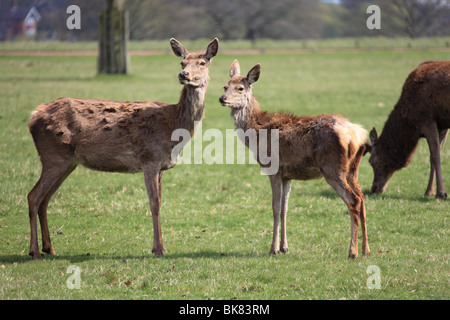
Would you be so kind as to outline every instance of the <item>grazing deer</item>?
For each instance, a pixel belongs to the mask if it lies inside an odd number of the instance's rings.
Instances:
[[[371,153],[369,160],[374,172],[374,178],[371,190],[372,193],[384,193],[389,180],[396,171],[408,166],[415,152],[419,139],[425,137],[429,146],[431,167],[429,180],[425,195],[434,195],[434,179],[436,175],[436,198],[447,198],[443,183],[441,167],[440,154],[445,142],[450,126],[450,61],[425,61],[412,71],[404,83],[401,95],[393,110],[390,114],[379,137],[374,127],[370,133],[371,145],[366,150]]]
[[[369,255],[369,250],[366,227],[366,218],[364,200],[357,178],[359,164],[365,148],[367,132],[360,126],[352,123],[340,115],[297,116],[284,113],[270,113],[260,110],[258,102],[252,94],[252,86],[260,77],[260,64],[255,65],[246,76],[240,76],[240,66],[236,59],[230,67],[230,80],[224,88],[225,92],[219,99],[222,105],[231,107],[231,117],[235,120],[235,129],[248,130],[255,130],[257,135],[261,137],[262,130],[279,130],[279,165],[278,172],[269,176],[272,190],[272,205],[274,221],[273,238],[270,254],[288,251],[286,232],[286,216],[292,179],[299,180],[307,180],[319,178],[323,176],[347,205],[350,211],[351,223],[351,240],[349,254],[349,258],[355,258],[358,254],[358,218],[361,222],[363,238],[362,251],[364,255]],[[279,243],[279,228],[281,216],[281,243]],[[262,142],[258,139],[258,150]],[[248,141],[244,139],[244,143],[249,147]]]
[[[218,42],[217,37],[209,44],[205,53],[189,53],[182,44],[172,38],[170,44],[175,55],[182,58],[182,70],[178,76],[179,82],[184,85],[179,102],[175,104],[149,101],[127,102],[65,98],[60,98],[47,104],[39,105],[32,114],[29,124],[29,128],[42,163],[42,172],[39,180],[28,195],[30,225],[31,229],[30,249],[29,253],[33,259],[41,258],[38,245],[37,232],[37,215],[40,219],[43,246],[42,251],[51,254],[56,253],[52,247],[47,222],[47,206],[53,194],[79,163],[93,170],[113,172],[127,172],[131,173],[143,171],[152,215],[154,238],[152,252],[158,257],[166,251],[162,238],[160,221],[161,185],[164,171],[175,166],[176,160],[171,157],[172,148],[179,142],[170,140],[174,129],[183,128],[190,131],[191,137],[194,133],[194,122],[200,121],[204,116],[205,96],[209,80],[208,69],[212,59],[218,53]]]

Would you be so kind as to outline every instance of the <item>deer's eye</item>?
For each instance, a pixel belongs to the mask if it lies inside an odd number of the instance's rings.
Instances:
[[[201,66],[205,66],[206,64],[207,63],[203,61],[201,62],[200,63]]]
[[[243,87],[239,87],[238,90],[242,92],[244,89]]]

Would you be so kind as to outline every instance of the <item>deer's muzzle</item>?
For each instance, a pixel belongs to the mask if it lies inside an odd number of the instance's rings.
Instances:
[[[188,82],[192,79],[189,79],[189,72],[183,71],[181,71],[178,76],[179,82],[183,84],[189,83]]]
[[[229,106],[229,103],[225,100],[227,99],[225,95],[223,95],[219,98],[219,102],[224,106]]]

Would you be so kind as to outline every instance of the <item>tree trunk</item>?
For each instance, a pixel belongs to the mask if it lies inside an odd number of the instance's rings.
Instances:
[[[99,45],[98,68],[98,74],[127,74],[129,69],[129,60],[127,52],[128,48],[129,30],[128,12],[120,9],[112,5],[108,5],[108,8],[104,11],[100,12],[99,19]]]

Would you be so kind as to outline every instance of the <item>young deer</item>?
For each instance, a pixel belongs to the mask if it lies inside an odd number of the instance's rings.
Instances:
[[[29,124],[29,128],[42,163],[41,177],[28,195],[29,211],[31,234],[29,254],[35,259],[41,258],[38,245],[37,232],[37,216],[39,216],[42,234],[43,252],[54,254],[47,223],[47,206],[53,194],[79,163],[93,170],[113,172],[127,172],[131,173],[143,171],[152,214],[154,238],[152,252],[158,257],[166,251],[162,238],[160,221],[161,185],[164,171],[176,165],[176,159],[171,158],[172,148],[179,143],[171,140],[172,131],[181,127],[190,131],[191,137],[194,133],[194,122],[199,121],[204,117],[205,95],[209,80],[208,69],[212,59],[218,53],[218,42],[217,37],[209,44],[205,53],[190,53],[175,39],[169,40],[175,55],[182,58],[182,70],[178,76],[179,82],[184,85],[178,104],[148,101],[128,102],[66,98],[60,98],[47,104],[39,105],[32,114]]]
[[[403,86],[400,98],[386,121],[379,139],[375,128],[370,132],[371,146],[366,150],[371,153],[369,160],[374,172],[374,179],[371,189],[372,193],[384,193],[389,180],[396,171],[408,166],[415,152],[419,139],[425,137],[429,146],[430,156],[430,173],[429,180],[425,195],[433,195],[435,176],[437,185],[436,198],[446,199],[447,195],[443,183],[440,153],[445,143],[450,125],[450,61],[425,61],[410,73]]]
[[[258,150],[261,144],[259,140],[261,130],[279,130],[279,168],[276,174],[269,175],[272,191],[272,205],[274,221],[273,238],[270,254],[288,251],[286,232],[286,216],[292,179],[299,180],[308,180],[323,177],[334,189],[347,205],[350,211],[351,223],[351,240],[349,254],[349,258],[355,258],[358,254],[358,217],[361,221],[363,238],[362,251],[365,256],[370,254],[367,237],[364,197],[357,180],[359,163],[364,152],[367,132],[360,126],[352,123],[340,115],[297,116],[284,113],[270,113],[260,110],[258,102],[252,95],[252,86],[260,77],[260,64],[255,65],[246,76],[240,76],[240,66],[236,59],[230,67],[230,75],[231,79],[224,88],[225,92],[219,99],[222,105],[231,107],[231,117],[235,120],[235,129],[250,130],[255,130],[258,137]],[[279,228],[281,216],[281,243],[279,243]],[[243,141],[248,146],[248,140]]]

